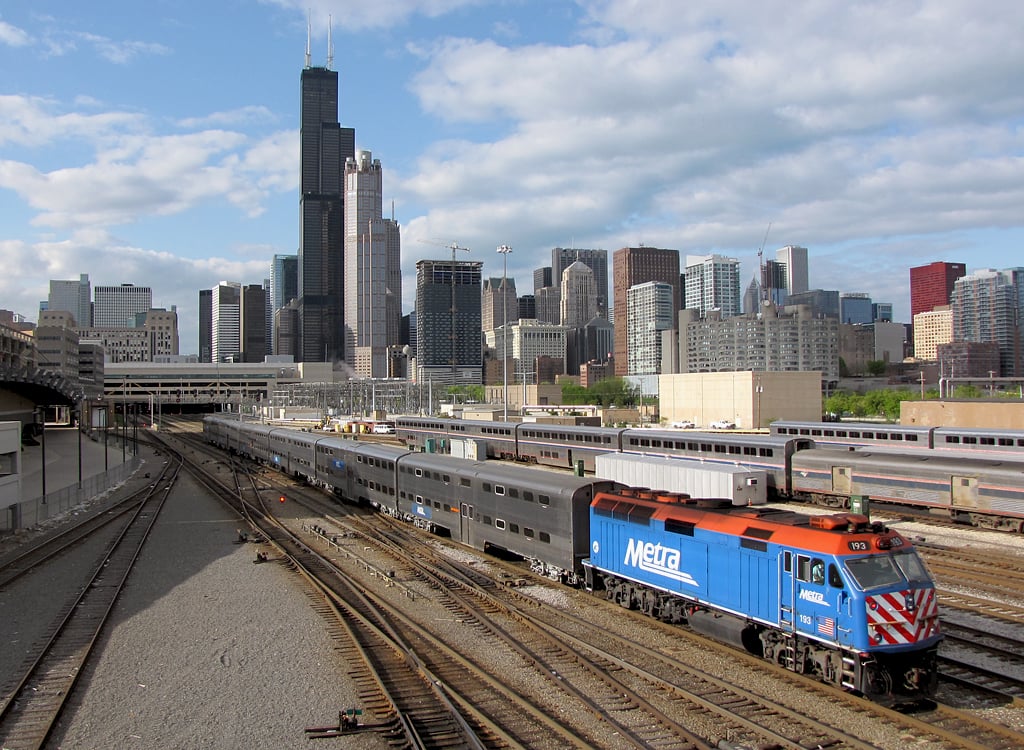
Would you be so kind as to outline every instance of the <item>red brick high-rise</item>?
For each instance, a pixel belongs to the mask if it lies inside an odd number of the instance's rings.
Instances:
[[[911,267],[910,273],[911,321],[913,316],[921,312],[930,312],[937,306],[950,304],[950,299],[956,280],[966,275],[966,264],[937,261],[925,266]]]
[[[663,282],[673,287],[674,309],[680,309],[680,256],[678,250],[647,247],[627,247],[614,251],[613,258],[614,359],[616,376],[625,376],[628,369],[627,346],[627,291],[632,286],[654,281]]]

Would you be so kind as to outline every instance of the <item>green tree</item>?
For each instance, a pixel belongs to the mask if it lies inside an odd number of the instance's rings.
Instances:
[[[873,376],[880,376],[885,374],[886,368],[886,364],[884,360],[869,360],[866,364],[868,373]]]

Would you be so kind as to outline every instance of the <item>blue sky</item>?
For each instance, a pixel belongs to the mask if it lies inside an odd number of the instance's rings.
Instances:
[[[765,257],[787,243],[808,246],[811,287],[863,292],[893,303],[898,320],[909,316],[909,267],[939,260],[966,262],[969,270],[1023,265],[1024,183],[1024,16],[1017,1],[760,2],[649,0],[262,0],[164,0],[88,3],[65,0],[12,0],[0,6],[0,304],[34,320],[50,279],[74,279],[87,272],[93,285],[128,283],[153,286],[155,305],[179,308],[182,353],[196,352],[198,291],[224,279],[257,284],[267,277],[272,254],[297,252],[299,81],[311,12],[313,64],[326,64],[328,15],[333,17],[334,66],[341,80],[341,123],[356,128],[357,143],[383,162],[386,203],[403,227],[404,308],[412,308],[416,260],[447,255],[442,246],[456,241],[493,276],[501,276],[500,244],[512,245],[508,268],[522,294],[532,289],[532,269],[549,264],[551,247],[661,246],[691,254],[720,253],[742,260],[744,288],[755,274],[757,252],[770,222]]]

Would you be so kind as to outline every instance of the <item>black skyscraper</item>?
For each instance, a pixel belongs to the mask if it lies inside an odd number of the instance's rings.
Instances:
[[[341,128],[338,119],[338,73],[326,67],[312,67],[307,64],[301,75],[300,174],[300,243],[298,256],[299,276],[298,283],[300,334],[299,361],[337,361],[343,359],[343,268],[344,229],[343,192],[344,165],[347,158],[354,158],[355,133],[353,128]]]

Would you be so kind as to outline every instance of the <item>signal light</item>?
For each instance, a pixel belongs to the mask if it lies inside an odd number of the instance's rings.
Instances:
[[[286,502],[286,498],[285,495],[281,495],[279,498],[279,502],[283,503]]]

